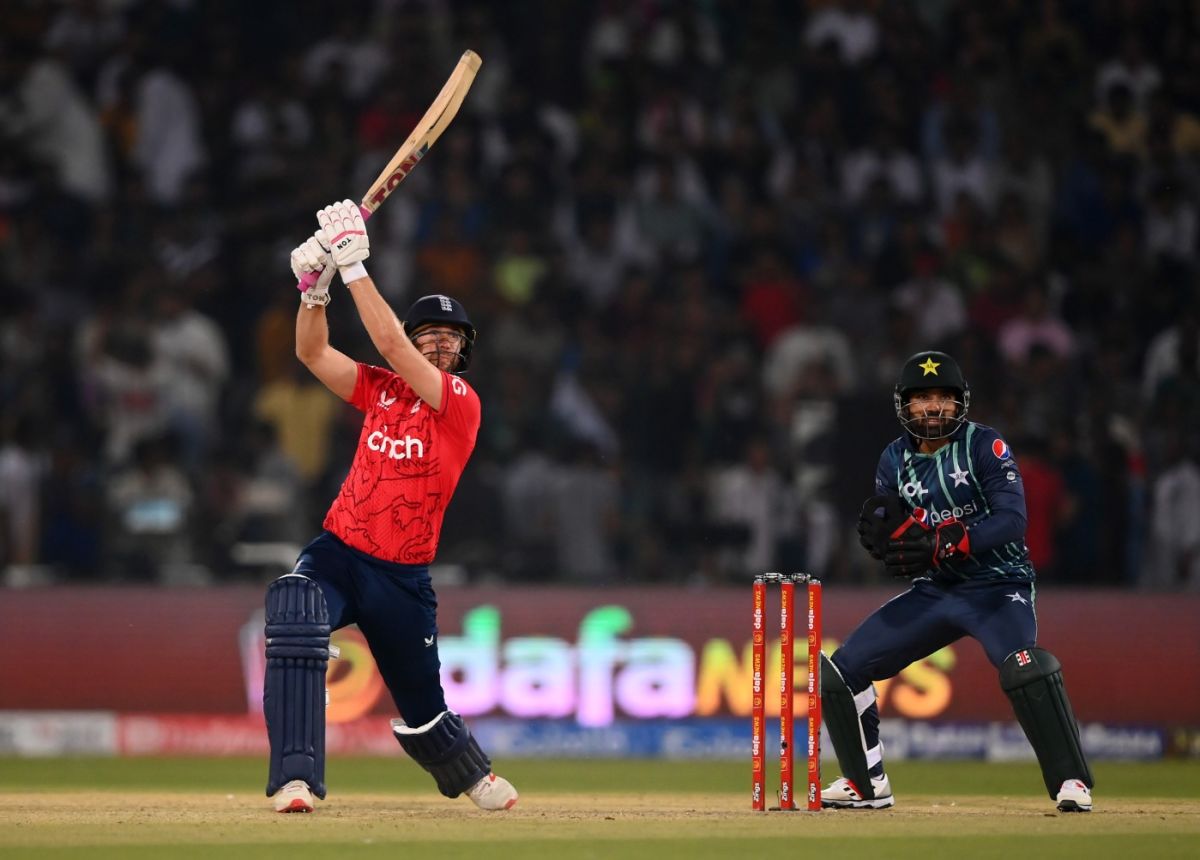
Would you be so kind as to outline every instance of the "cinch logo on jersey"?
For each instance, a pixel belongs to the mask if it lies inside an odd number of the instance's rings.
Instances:
[[[371,450],[383,452],[391,459],[402,460],[419,458],[423,459],[425,455],[423,442],[419,439],[406,434],[402,439],[394,439],[377,430],[371,433],[367,439],[367,445]]]
[[[978,509],[976,501],[972,501],[960,506],[955,506],[951,509],[939,511],[929,511],[928,516],[930,523],[936,524],[948,519],[961,519],[977,512]]]

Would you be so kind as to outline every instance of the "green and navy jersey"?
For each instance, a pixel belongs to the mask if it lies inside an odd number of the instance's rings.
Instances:
[[[1009,446],[993,428],[968,421],[951,435],[949,443],[930,455],[921,453],[909,433],[893,441],[882,453],[876,473],[876,493],[899,496],[906,509],[922,508],[928,512],[928,523],[934,526],[953,517],[968,528],[971,553],[968,559],[944,563],[928,575],[938,581],[987,580],[1034,581],[1035,575],[1024,540],[1027,519],[1024,492],[1020,472]]]

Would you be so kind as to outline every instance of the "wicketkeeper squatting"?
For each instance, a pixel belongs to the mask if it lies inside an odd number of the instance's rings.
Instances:
[[[1091,811],[1093,778],[1081,747],[1077,724],[1065,691],[1061,667],[1054,655],[1037,645],[1034,574],[1025,544],[1026,508],[1020,472],[1012,450],[995,429],[966,420],[972,393],[956,361],[942,352],[917,353],[906,362],[894,392],[894,410],[905,432],[884,449],[876,470],[875,495],[864,503],[858,526],[861,544],[895,577],[913,580],[909,588],[865,619],[830,658],[822,657],[821,681],[825,720],[843,775],[822,792],[825,807],[882,808],[895,804],[890,781],[885,771],[873,681],[891,678],[906,666],[963,637],[976,638],[999,673],[999,681],[1039,761],[1047,791],[1061,811]]]

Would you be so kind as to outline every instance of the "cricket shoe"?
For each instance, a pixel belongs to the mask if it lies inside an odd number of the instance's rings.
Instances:
[[[467,791],[467,795],[475,804],[478,808],[489,811],[504,810],[508,809],[515,805],[518,799],[518,793],[509,781],[490,772]]]
[[[1091,792],[1085,783],[1077,779],[1069,779],[1064,781],[1056,797],[1057,809],[1062,812],[1090,812],[1092,808],[1092,799]]]
[[[894,798],[888,778],[885,774],[878,778],[872,777],[871,782],[875,795],[873,799],[865,799],[861,794],[853,782],[843,777],[839,778],[821,792],[822,807],[831,808],[864,809],[880,809],[894,806]]]
[[[312,812],[314,808],[313,797],[308,784],[302,780],[296,779],[287,783],[272,796],[275,812],[284,813],[300,812],[305,813]]]

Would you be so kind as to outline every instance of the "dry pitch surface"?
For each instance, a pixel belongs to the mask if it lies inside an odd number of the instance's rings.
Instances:
[[[1044,795],[903,794],[896,809],[874,812],[752,813],[745,793],[665,791],[661,781],[644,792],[560,790],[543,791],[527,780],[519,806],[506,813],[482,813],[463,800],[448,801],[428,791],[347,791],[334,794],[311,815],[272,814],[264,797],[255,792],[116,787],[110,790],[40,789],[21,791],[0,782],[0,856],[7,857],[344,857],[479,857],[482,852],[499,852],[500,857],[643,858],[765,857],[767,851],[822,849],[843,857],[936,857],[952,851],[968,856],[1026,860],[1039,857],[1200,857],[1200,800],[1185,795],[1167,798],[1099,797],[1091,814],[1058,814]],[[631,766],[670,781],[674,764]],[[588,763],[562,764],[578,776]],[[982,778],[993,765],[971,765]]]

